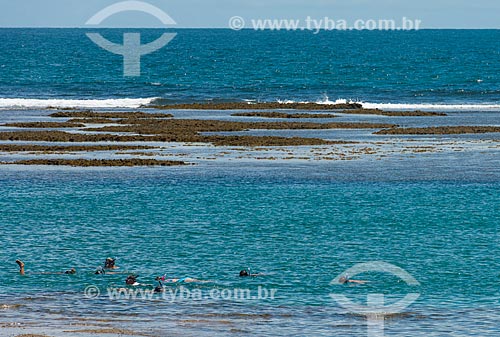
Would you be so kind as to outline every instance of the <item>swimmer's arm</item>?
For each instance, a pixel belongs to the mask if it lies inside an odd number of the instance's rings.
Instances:
[[[201,280],[193,278],[187,278],[182,282],[189,283],[211,283],[214,281],[205,280]]]
[[[357,280],[348,280],[349,283],[364,284],[369,283],[369,281]]]

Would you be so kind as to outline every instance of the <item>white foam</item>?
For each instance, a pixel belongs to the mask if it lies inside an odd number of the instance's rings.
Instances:
[[[140,106],[149,104],[157,98],[145,98],[133,99],[129,98],[121,99],[86,100],[49,99],[22,99],[0,98],[0,109],[32,109],[53,107],[58,108],[139,108]]]
[[[343,99],[338,99],[334,101],[332,101],[327,97],[329,96],[325,96],[324,98],[313,103],[326,105],[338,104],[355,103],[354,101]],[[278,98],[277,102],[281,104],[301,103],[311,103],[313,102],[308,101],[304,101],[286,100],[279,100]]]
[[[336,104],[343,104],[356,103],[355,101],[344,99],[338,99],[334,101],[332,101],[327,97],[325,97],[325,98],[314,103],[327,105]]]
[[[344,99],[338,99],[334,101],[331,101],[328,96],[324,94],[322,99],[318,100],[313,103],[326,105],[339,104],[354,103],[356,102],[350,100]],[[312,103],[314,102],[306,101],[301,101],[289,100],[287,99],[283,100],[277,99],[278,103],[282,104],[301,103]]]
[[[357,103],[362,104],[363,108],[368,109],[398,110],[436,110],[459,111],[485,111],[500,110],[500,105],[496,104],[421,104],[399,103],[375,103],[359,101],[355,101],[346,99],[338,99],[334,101],[330,100],[328,96],[324,95],[322,99],[313,103],[327,105],[336,104]],[[281,103],[310,103],[312,102],[304,101],[300,102],[291,100],[277,100]]]
[[[41,109],[50,107],[61,108],[138,108],[141,106],[150,104],[158,98],[138,98],[87,100],[49,99],[22,99],[0,98],[0,109]],[[329,105],[332,104],[358,103],[363,105],[364,108],[371,109],[400,110],[436,110],[459,111],[489,111],[500,110],[500,104],[420,104],[398,103],[377,103],[356,101],[345,99],[339,99],[332,101],[325,95],[322,99],[313,103]],[[312,103],[307,101],[283,100],[278,100],[279,103]],[[255,103],[255,101],[249,100],[245,101],[250,104]]]
[[[380,103],[358,102],[363,105],[363,108],[372,109],[378,109],[401,110],[444,110],[453,111],[483,111],[500,110],[500,105],[492,104],[416,104],[394,103]]]

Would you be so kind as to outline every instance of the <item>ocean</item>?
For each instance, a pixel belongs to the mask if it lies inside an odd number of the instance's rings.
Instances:
[[[159,103],[218,101],[332,101],[348,99],[382,107],[386,104],[405,104],[402,108],[411,108],[418,104],[464,106],[490,105],[494,109],[499,109],[500,54],[498,30],[351,31],[325,31],[315,35],[310,32],[203,30],[192,29],[176,30],[177,35],[174,40],[161,50],[142,58],[142,73],[140,77],[123,77],[123,57],[109,53],[93,43],[85,34],[92,30],[82,29],[0,29],[0,41],[2,48],[0,55],[0,107],[19,106],[42,106],[65,100],[99,100],[104,102],[90,102],[85,106],[134,107],[156,98]],[[106,39],[121,44],[124,31],[117,29],[99,30]],[[165,30],[137,30],[141,33],[143,44],[157,39]],[[40,100],[57,100],[54,102],[22,101],[21,99]]]
[[[378,138],[367,131],[345,130],[330,133],[323,130],[306,130],[301,136],[356,140],[373,144],[381,139],[418,144],[427,142],[450,147],[433,153],[390,154],[341,161],[309,160],[194,160],[196,165],[179,167],[89,168],[0,166],[0,337],[23,333],[42,333],[52,336],[67,336],[69,330],[118,328],[154,336],[302,336],[367,336],[367,318],[358,311],[344,307],[331,296],[339,293],[364,306],[370,294],[382,294],[386,303],[396,303],[411,292],[420,296],[401,310],[384,309],[385,336],[499,336],[500,276],[500,158],[497,134],[394,137]],[[142,105],[203,102],[327,102],[356,101],[372,108],[444,111],[448,116],[417,119],[401,117],[396,122],[406,126],[461,125],[500,125],[500,30],[435,30],[387,32],[372,31],[324,32],[267,32],[216,30],[176,30],[177,36],[167,47],[142,59],[142,77],[123,78],[123,58],[96,47],[81,29],[0,29],[0,123],[16,120],[30,121],[48,115],[47,107],[75,107],[111,111],[133,111]],[[156,276],[197,278],[208,282],[167,285],[169,292],[144,298],[109,298],[106,291],[121,288],[128,273],[137,273],[139,283],[154,284]],[[374,270],[348,275],[370,283],[355,285],[340,285],[334,280],[359,264],[369,264]],[[216,111],[178,112],[185,117],[228,119],[227,112]],[[119,274],[94,275],[107,257],[116,257]],[[381,269],[382,262],[401,268],[418,282],[410,283]],[[347,116],[347,120],[384,122],[388,116]],[[105,30],[101,33],[113,42],[120,42],[123,30]],[[156,40],[162,30],[141,30],[143,41]],[[246,268],[262,276],[241,279],[237,274]],[[19,276],[16,258],[26,262],[27,276]],[[212,149],[187,147],[183,151],[209,154]],[[234,290],[249,291],[253,298],[235,298]],[[75,267],[77,275],[53,274]]]

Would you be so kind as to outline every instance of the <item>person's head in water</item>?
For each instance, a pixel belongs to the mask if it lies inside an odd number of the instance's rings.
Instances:
[[[135,285],[137,282],[138,275],[129,275],[126,280],[126,284],[129,285]]]
[[[76,270],[75,268],[71,268],[70,270],[65,271],[65,274],[69,274],[73,275],[76,274]]]
[[[240,277],[247,277],[251,275],[249,273],[248,270],[241,270],[239,274]]]
[[[109,269],[114,269],[116,268],[115,261],[116,263],[116,259],[114,258],[107,258],[104,265],[104,268]]]
[[[360,280],[354,280],[349,277],[350,276],[346,274],[346,275],[340,277],[338,280],[339,283],[345,285],[351,284],[358,285],[362,285],[367,283],[370,281]]]

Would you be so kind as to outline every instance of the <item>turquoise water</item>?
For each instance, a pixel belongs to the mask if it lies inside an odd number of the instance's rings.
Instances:
[[[328,296],[333,292],[345,294],[362,303],[368,293],[382,293],[395,302],[411,291],[422,296],[403,313],[387,322],[386,335],[495,335],[499,333],[498,318],[500,268],[498,243],[499,181],[442,181],[423,176],[420,180],[392,181],[384,176],[359,178],[360,170],[340,166],[330,167],[330,172],[312,167],[279,168],[199,167],[166,169],[84,170],[80,169],[14,170],[3,169],[0,181],[0,213],[2,249],[0,255],[1,302],[27,305],[14,310],[5,310],[6,318],[23,317],[23,322],[51,322],[58,317],[109,317],[131,319],[127,324],[135,328],[173,329],[188,334],[224,334],[235,328],[264,335],[330,335],[335,332],[355,336],[366,333],[363,318],[350,315]],[[206,284],[186,286],[207,292],[211,289],[249,288],[256,292],[259,285],[276,290],[275,300],[231,301],[186,301],[172,304],[165,300],[111,301],[104,296],[94,300],[86,300],[82,291],[90,284],[104,289],[124,285],[124,275],[93,275],[93,270],[108,256],[116,256],[122,269],[140,274],[142,283],[152,283],[155,275],[189,276],[212,281]],[[387,273],[365,273],[357,277],[372,281],[369,285],[354,287],[330,286],[332,279],[355,264],[381,260],[400,266],[414,276],[422,285],[409,286]],[[181,327],[174,322],[184,319],[207,319],[230,320],[228,324]],[[267,276],[248,280],[237,277],[239,270],[248,267]],[[16,274],[15,258],[24,259],[31,274],[24,278]],[[73,266],[80,270],[76,276],[32,274],[38,272],[63,271]],[[336,178],[335,170],[348,170]],[[147,322],[149,317],[156,317],[159,322]]]
[[[259,336],[366,336],[366,319],[344,309],[329,296],[333,293],[343,294],[363,305],[369,294],[384,294],[387,303],[395,302],[412,292],[421,296],[405,310],[385,320],[387,336],[499,336],[500,276],[499,247],[500,165],[495,134],[430,137],[378,137],[367,131],[281,132],[280,134],[373,142],[390,139],[416,145],[425,138],[439,144],[455,141],[472,149],[413,155],[393,154],[381,160],[283,162],[203,160],[195,166],[169,168],[91,169],[0,166],[0,335],[11,335],[1,324],[19,322],[52,336],[67,336],[59,327],[99,319],[115,320],[122,327],[159,336],[200,336],[253,334]],[[324,101],[344,98],[380,104],[409,104],[403,109],[415,109],[424,104],[447,104],[448,117],[394,118],[401,126],[458,125],[498,125],[500,66],[499,31],[339,32],[307,33],[212,30],[180,30],[171,45],[143,58],[143,77],[122,78],[122,59],[94,46],[79,29],[0,29],[0,123],[38,120],[49,112],[36,109],[70,100],[93,99],[84,106],[94,108],[138,107],[139,101],[176,102],[262,100]],[[172,290],[211,292],[247,289],[256,295],[260,287],[277,292],[275,298],[243,300],[206,298],[170,301],[160,294],[150,299],[108,299],[105,289],[123,287],[127,272],[140,274],[139,282],[153,284],[154,277],[165,273],[170,277],[194,277],[210,282],[168,287]],[[332,280],[353,265],[381,260],[402,267],[421,284],[410,286],[390,274],[375,272],[355,276],[371,283],[357,286],[329,285]],[[93,275],[107,256],[116,257],[122,274]],[[184,112],[178,118],[230,118],[227,112]],[[385,116],[342,116],[339,121],[388,122]],[[266,276],[249,279],[238,278],[239,270],[247,267]],[[118,43],[124,31],[108,29],[102,34]],[[90,299],[85,296],[87,286],[98,286],[102,295]],[[19,276],[15,259],[26,261],[27,276]],[[154,40],[162,31],[143,30],[143,40]],[[52,274],[76,267],[77,275]]]

